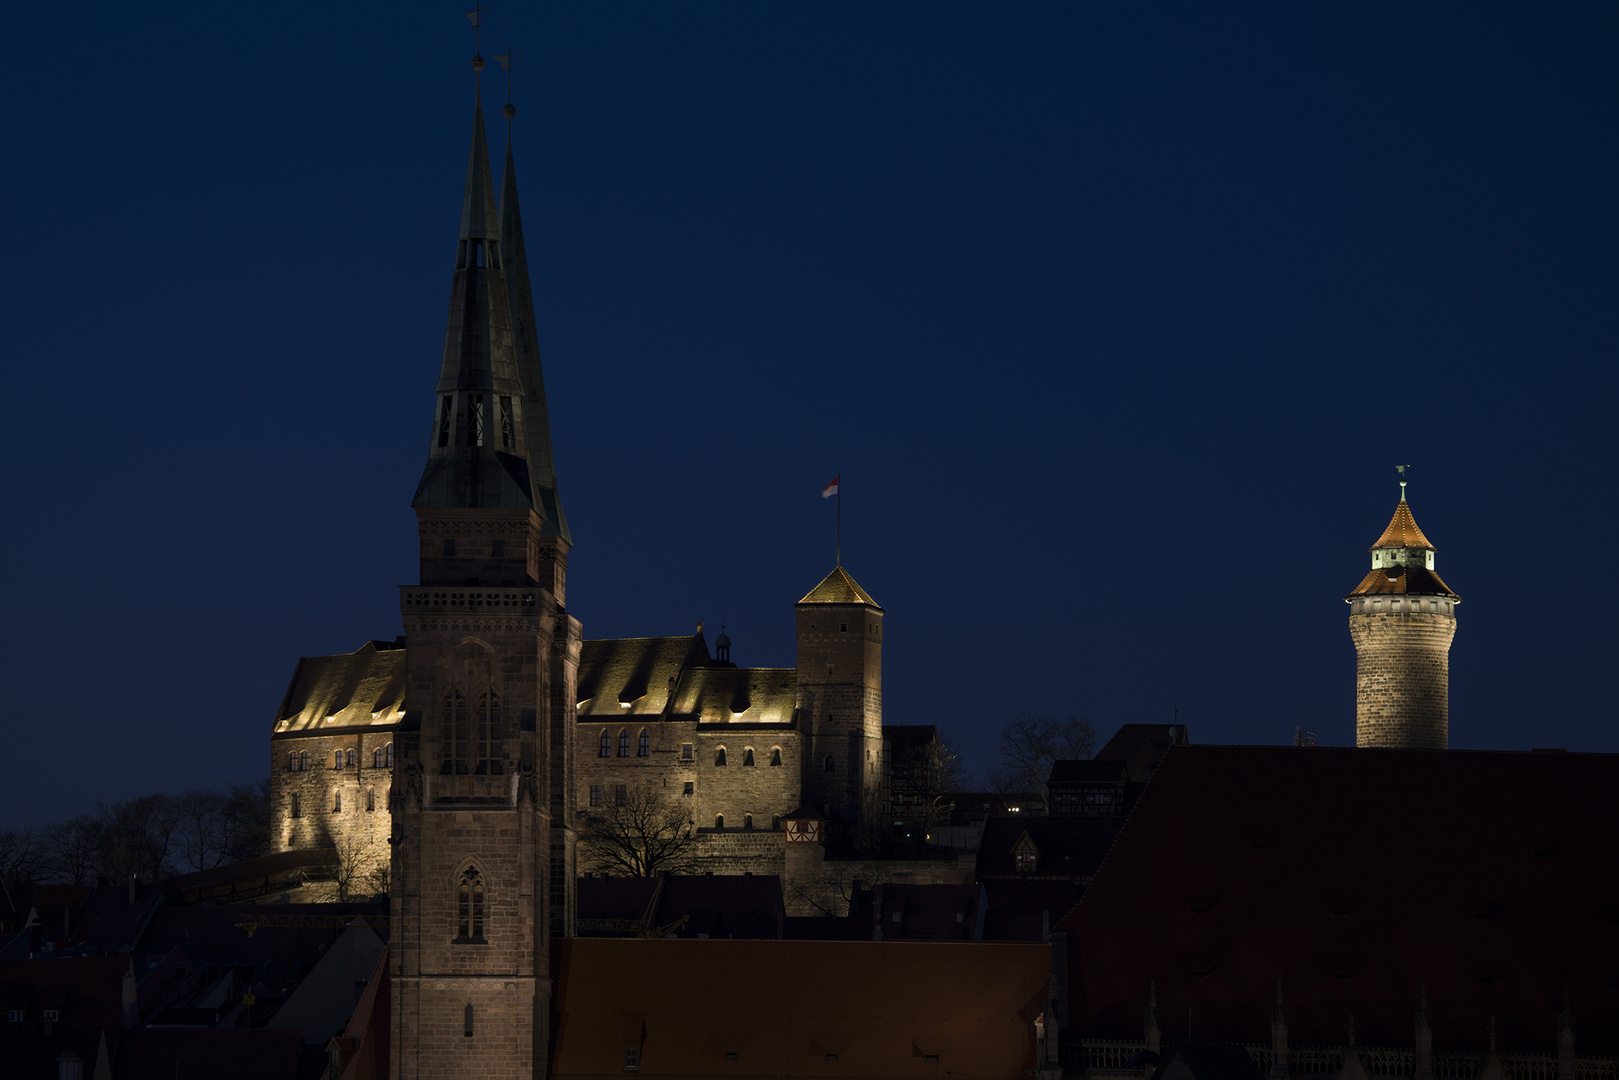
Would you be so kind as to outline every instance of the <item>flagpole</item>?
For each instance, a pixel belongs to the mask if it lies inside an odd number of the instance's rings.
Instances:
[[[835,566],[841,567],[841,469],[838,474],[837,509],[837,520]]]

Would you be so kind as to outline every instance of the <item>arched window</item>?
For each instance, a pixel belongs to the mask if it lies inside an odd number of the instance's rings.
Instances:
[[[751,814],[744,814],[743,827],[745,829],[751,829],[753,826],[753,819]]]
[[[478,723],[474,750],[475,772],[479,774],[498,774],[502,772],[501,764],[494,752],[496,735],[502,728],[502,711],[498,695],[491,689],[480,696]]]
[[[485,897],[484,881],[480,870],[474,865],[463,870],[458,883],[457,909],[459,932],[457,942],[466,943],[484,943]]]
[[[343,751],[339,749],[334,752],[334,769],[341,769],[343,766]]]
[[[773,767],[778,767],[782,765],[781,755],[781,751],[780,747],[773,747],[769,764]]]
[[[376,747],[373,752],[373,768],[383,768],[383,747]]]
[[[604,758],[611,756],[611,739],[610,734],[605,728],[600,735],[598,756]]]
[[[355,752],[352,748],[345,751],[345,767],[354,767],[356,763]]]
[[[469,1003],[465,1005],[464,1014],[464,1037],[469,1038],[473,1037],[474,1031],[474,1014],[473,1005]]]
[[[299,794],[295,793],[291,797],[291,817],[298,818],[302,817],[301,810],[301,799]]]
[[[392,743],[387,743],[384,748],[384,766],[390,768],[394,766],[394,748]]]
[[[715,758],[715,766],[723,766],[726,764],[725,753],[725,748],[721,746],[716,749]]]
[[[742,764],[745,766],[754,766],[755,764],[753,748],[749,747],[744,749],[744,759]]]
[[[724,828],[724,818],[723,814],[717,814],[715,817],[715,822],[714,826],[716,829],[720,829]]]
[[[367,788],[366,811],[374,811],[376,802],[375,792],[375,788]]]
[[[297,753],[294,751],[289,751],[287,757],[287,771],[297,771]]]
[[[639,738],[637,756],[644,757],[650,756],[650,738],[648,730],[643,728],[639,734]]]
[[[772,817],[772,821],[771,828],[774,830],[781,830],[782,818],[778,815]]]
[[[310,764],[310,756],[308,751],[303,751],[299,753],[299,771],[308,771]]]
[[[333,800],[332,809],[334,813],[341,812],[342,808],[342,796],[341,789],[334,789],[333,794]]]
[[[468,771],[467,762],[471,755],[471,725],[464,694],[459,689],[453,687],[444,695],[442,707],[443,759],[441,767],[441,774],[464,774]]]
[[[835,761],[833,755],[827,755],[824,760],[824,771],[830,773],[835,771]]]
[[[625,757],[629,756],[630,748],[630,737],[627,729],[621,729],[618,738],[618,757]]]

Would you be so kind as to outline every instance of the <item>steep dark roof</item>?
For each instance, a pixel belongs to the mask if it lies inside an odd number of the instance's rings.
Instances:
[[[1125,761],[1130,781],[1143,782],[1148,780],[1169,746],[1188,743],[1187,727],[1180,724],[1124,724],[1094,756],[1096,761]]]
[[[352,653],[299,658],[273,725],[275,733],[322,732],[359,727],[393,727],[403,714],[406,650],[392,643],[368,641]]]
[[[1060,760],[1054,761],[1047,785],[1064,784],[1118,784],[1124,780],[1127,766],[1123,760]]]
[[[1165,1017],[1196,1014],[1198,1034],[1222,1041],[1266,1043],[1278,976],[1283,983],[1292,1042],[1339,1045],[1351,1011],[1362,1043],[1409,1046],[1420,987],[1425,983],[1436,1047],[1481,1049],[1492,1015],[1498,1020],[1502,1050],[1551,1052],[1563,989],[1569,990],[1581,1054],[1619,1052],[1619,842],[1611,824],[1619,818],[1619,756],[1273,747],[1179,746],[1170,749],[1078,907],[1069,915],[1071,1020],[1091,1037],[1139,1038],[1149,978]]]
[[[1087,877],[1096,873],[1124,822],[1123,817],[1081,816],[1009,815],[991,818],[986,824],[977,857],[977,872],[980,878],[1018,875],[1012,849],[1025,832],[1038,848],[1039,858],[1035,876],[1068,878]]]

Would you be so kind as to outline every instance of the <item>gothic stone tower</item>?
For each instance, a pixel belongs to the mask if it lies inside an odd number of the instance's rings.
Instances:
[[[1371,549],[1373,568],[1345,600],[1350,606],[1349,628],[1357,651],[1357,746],[1440,749],[1448,747],[1448,653],[1455,633],[1457,597],[1435,572],[1435,549],[1415,523],[1401,484],[1401,498],[1391,522]]]
[[[808,744],[804,757],[803,801],[852,825],[867,820],[875,811],[881,782],[882,728],[881,662],[883,610],[840,565],[796,605],[797,680],[800,723],[806,725]]]
[[[543,1075],[548,1036],[550,936],[570,929],[573,837],[556,805],[571,788],[574,686],[581,626],[563,610],[568,537],[556,495],[515,195],[515,178],[508,149],[504,213],[497,216],[480,102],[475,115],[443,356],[430,434],[428,458],[415,498],[420,548],[420,584],[400,588],[406,635],[406,687],[392,794],[392,1072],[395,1077],[533,1077]],[[527,356],[514,342],[514,308],[530,336]]]

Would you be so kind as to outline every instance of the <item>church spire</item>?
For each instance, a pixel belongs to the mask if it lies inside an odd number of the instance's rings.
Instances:
[[[509,122],[517,110],[508,100],[502,111],[508,122],[507,144],[499,206],[499,242],[505,261],[504,273],[517,366],[523,387],[527,435],[528,467],[538,504],[546,520],[544,534],[557,536],[571,546],[571,537],[558,493],[531,287],[518,198]]]
[[[497,215],[480,95],[476,104],[447,324],[428,459],[412,505],[419,508],[538,508],[530,479],[523,390],[514,350]]]

